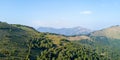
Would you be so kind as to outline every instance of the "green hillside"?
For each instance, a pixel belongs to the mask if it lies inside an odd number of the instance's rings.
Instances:
[[[118,26],[114,26],[100,30],[101,31],[96,31],[92,33],[91,33],[89,37],[94,41],[94,46],[98,48],[99,52],[101,49],[101,53],[103,49],[107,51],[108,57],[113,60],[119,60],[120,58],[120,45],[119,47],[120,41],[120,26],[116,25]]]
[[[113,26],[105,29],[102,29],[102,30],[91,33],[91,36],[103,36],[114,39],[120,39],[120,26],[118,24],[117,26]]]
[[[120,45],[119,47],[120,41],[120,26],[116,25],[118,26],[114,26],[100,30],[93,32],[89,35],[88,34],[89,39],[76,40],[72,41],[77,44],[81,44],[87,46],[89,46],[95,49],[96,49],[97,53],[103,55],[105,55],[106,56],[108,60],[120,60]]]
[[[85,47],[84,45],[80,44],[76,44],[66,39],[59,37],[60,38],[56,38],[57,36],[50,34],[37,32],[36,30],[31,27],[26,26],[22,25],[14,24],[9,24],[4,22],[0,22],[0,60],[105,60],[107,59],[106,56],[102,56],[96,52],[96,50],[90,47]],[[55,41],[56,40],[58,41]]]

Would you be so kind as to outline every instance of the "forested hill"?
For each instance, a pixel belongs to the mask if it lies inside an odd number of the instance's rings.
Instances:
[[[41,33],[37,31],[31,27],[26,26],[22,25],[14,24],[9,24],[4,22],[0,22],[0,60],[106,60],[105,56],[102,55],[102,57],[100,54],[96,53],[96,50],[91,48],[92,47],[86,47],[80,44],[76,44],[72,42],[71,42],[68,40],[62,38],[58,38],[54,39],[55,38],[49,38],[53,36],[53,35],[45,33]],[[57,44],[56,42],[57,40]]]

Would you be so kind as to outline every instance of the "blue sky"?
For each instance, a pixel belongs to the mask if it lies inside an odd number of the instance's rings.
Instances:
[[[13,24],[21,24],[31,26],[36,28],[40,26],[45,27],[52,27],[59,28],[68,27],[66,28],[80,26],[95,30],[98,29],[100,29],[115,25],[120,25],[120,0],[0,0],[0,21],[7,22]]]

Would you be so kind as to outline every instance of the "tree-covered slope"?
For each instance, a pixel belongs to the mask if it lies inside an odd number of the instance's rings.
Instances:
[[[72,41],[79,44],[80,42],[80,44],[84,44],[86,46],[90,46],[96,49],[96,50],[99,54],[104,55],[108,58],[106,59],[115,60],[120,60],[120,45],[119,47],[120,41],[120,26],[116,25],[118,26],[114,26],[107,28],[97,31],[93,32],[89,35],[87,36],[91,39],[87,39]]]
[[[5,57],[5,59],[14,57],[15,58],[22,58],[22,59],[26,58],[26,57],[28,53],[27,50],[28,52],[28,44],[31,39],[35,37],[39,37],[37,36],[39,35],[37,31],[36,31],[30,27],[19,25],[8,24],[6,23],[0,22],[0,57],[1,55],[0,59],[4,59]]]
[[[50,34],[44,33],[42,33],[38,32],[31,27],[26,26],[22,25],[14,24],[9,24],[4,22],[0,22],[0,60],[104,60],[106,59],[105,56],[99,56],[101,55],[95,52],[97,51],[89,47],[87,47],[71,42],[70,41],[63,38],[57,38],[57,39],[51,36],[55,36]],[[57,44],[55,40],[59,40],[57,42]]]

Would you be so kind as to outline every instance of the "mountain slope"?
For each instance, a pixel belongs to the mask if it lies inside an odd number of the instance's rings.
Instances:
[[[16,58],[20,58],[25,59],[27,57],[28,53],[29,52],[27,52],[29,48],[28,49],[28,44],[26,44],[30,42],[29,41],[33,38],[38,36],[40,34],[37,34],[37,31],[33,30],[33,28],[26,26],[21,25],[9,24],[1,22],[0,23],[0,49],[1,47],[0,52],[0,56],[2,56],[4,57],[0,57],[0,59],[1,59],[5,60],[3,59],[14,58],[12,57]]]
[[[0,60],[83,60],[87,59],[86,60],[90,59],[91,60],[95,60],[106,59],[104,55],[104,57],[102,57],[93,50],[92,48],[83,46],[81,45],[70,42],[70,41],[63,38],[56,38],[56,36],[50,34],[37,32],[36,30],[31,27],[26,26],[22,25],[14,24],[10,24],[2,22],[0,22]],[[58,43],[54,42],[54,40],[59,40],[56,42],[60,42]]]
[[[91,33],[91,36],[103,36],[114,39],[120,39],[120,26],[116,25],[118,26],[113,26],[109,28],[108,28],[98,31]]]
[[[78,35],[87,34],[91,32],[91,30],[84,28],[80,27],[68,28],[64,28],[58,29],[47,27],[41,27],[37,29],[38,31],[42,32],[46,32],[60,34],[69,36],[74,35]]]
[[[119,55],[120,51],[120,46],[119,48],[120,42],[120,26],[118,25],[116,26],[114,26],[107,28],[97,31],[90,33],[91,34],[87,36],[91,39],[89,40],[90,39],[77,40],[73,41],[79,44],[79,43],[82,44],[80,43],[87,45],[85,46],[90,46],[96,48],[96,49],[99,54],[107,56],[107,58],[110,58],[108,59],[107,60],[111,59],[109,60],[120,60],[119,56],[120,58],[120,53]]]

